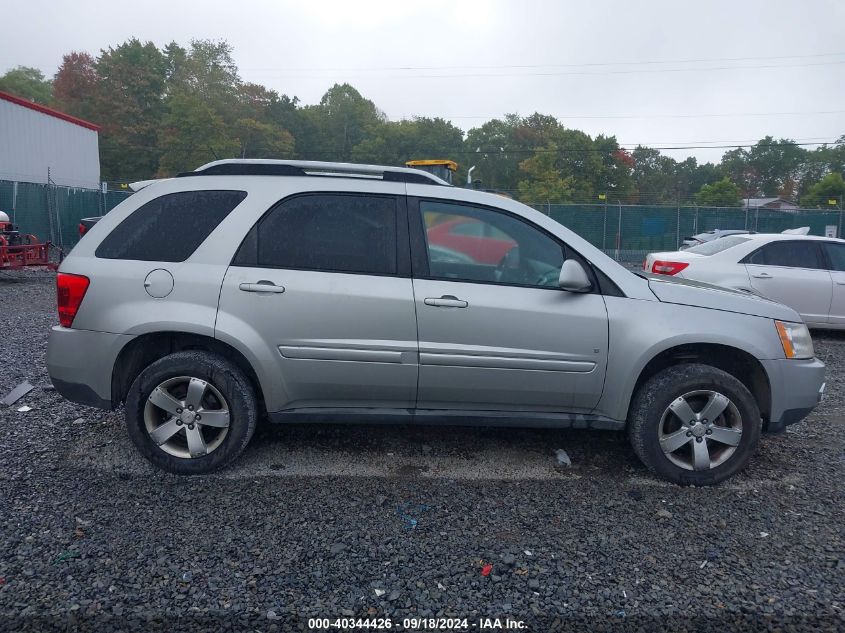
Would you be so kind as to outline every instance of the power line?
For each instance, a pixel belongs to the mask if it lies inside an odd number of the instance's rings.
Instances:
[[[572,76],[592,76],[673,73],[734,70],[759,70],[814,67],[845,64],[844,60],[795,64],[768,64],[756,65],[673,68],[593,71],[569,71],[514,73],[461,73],[441,74],[363,75],[359,74],[345,75],[345,78],[374,79],[432,79],[455,78],[502,78],[525,77]],[[256,73],[260,75],[272,75],[278,78],[307,78],[326,79],[329,75],[301,74],[280,74],[270,71]]]
[[[824,115],[845,113],[845,109],[841,110],[807,111],[779,112],[747,113],[713,113],[691,114],[636,114],[614,115],[551,115],[558,119],[632,119],[655,118],[714,118],[747,117],[786,116]],[[469,115],[442,115],[428,118],[457,119],[478,119],[491,120],[499,117],[494,116]],[[403,116],[402,118],[406,120],[413,118],[413,114],[411,117]]]
[[[724,58],[700,58],[696,59],[625,61],[613,62],[593,62],[558,64],[554,63],[546,64],[526,64],[510,65],[506,64],[486,65],[451,65],[429,66],[392,66],[370,67],[271,67],[241,68],[241,70],[268,71],[381,71],[451,70],[455,69],[472,70],[503,69],[562,68],[597,67],[643,65],[730,62],[818,58],[824,57],[843,56],[845,52],[801,55],[759,56]]]

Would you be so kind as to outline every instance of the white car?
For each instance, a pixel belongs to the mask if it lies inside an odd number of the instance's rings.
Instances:
[[[729,236],[676,252],[650,253],[642,265],[645,272],[675,276],[750,292],[784,304],[798,311],[808,326],[812,328],[845,329],[845,240],[806,235],[784,234],[746,234]]]

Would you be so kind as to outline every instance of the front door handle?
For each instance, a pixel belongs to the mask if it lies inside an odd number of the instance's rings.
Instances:
[[[443,307],[468,308],[468,302],[451,295],[444,295],[439,298],[425,298],[424,302],[426,305],[438,307]]]
[[[278,294],[286,292],[284,286],[277,286],[271,281],[265,280],[261,280],[255,283],[240,283],[239,288],[241,291],[263,293],[276,293]]]
[[[773,276],[767,273],[763,272],[764,273],[754,274],[750,275],[755,278],[764,279],[769,279]]]

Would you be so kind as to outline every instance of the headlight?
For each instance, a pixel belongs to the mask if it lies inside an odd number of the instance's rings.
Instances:
[[[793,323],[789,322],[775,321],[776,326],[785,356],[789,359],[808,359],[814,357],[814,349],[810,333],[806,325],[802,323]]]

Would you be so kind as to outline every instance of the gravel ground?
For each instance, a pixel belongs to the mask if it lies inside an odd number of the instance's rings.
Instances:
[[[119,412],[104,412],[67,403],[50,386],[43,363],[48,329],[55,321],[53,275],[38,272],[0,273],[0,396],[26,378],[38,387],[11,408],[0,408],[0,630],[308,630],[308,617],[388,617],[399,631],[405,617],[466,617],[468,630],[477,630],[487,617],[523,621],[524,630],[842,630],[845,625],[845,523],[842,482],[845,478],[845,334],[817,333],[816,346],[829,371],[827,399],[809,419],[778,436],[766,436],[749,470],[722,485],[708,489],[678,488],[655,479],[637,461],[622,434],[602,432],[389,427],[263,426],[237,465],[213,476],[181,478],[158,472],[133,453]],[[557,467],[554,450],[565,448],[573,466]],[[489,577],[480,572],[490,562]]]

